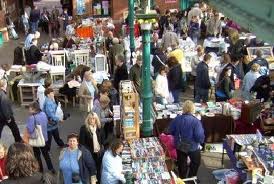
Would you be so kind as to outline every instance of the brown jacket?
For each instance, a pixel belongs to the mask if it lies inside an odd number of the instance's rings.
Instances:
[[[80,101],[79,99],[80,108],[82,111],[89,112],[92,110],[93,106],[93,102],[94,98],[90,99],[85,97],[86,96],[95,96],[95,95],[98,91],[97,87],[96,86],[96,82],[94,81],[92,82],[95,89],[95,94],[91,95],[86,83],[87,82],[82,82],[82,84],[80,86],[78,94]]]

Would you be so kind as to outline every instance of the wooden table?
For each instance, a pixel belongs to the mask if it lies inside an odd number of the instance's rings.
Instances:
[[[20,95],[20,101],[21,105],[26,106],[28,105],[37,99],[37,89],[40,85],[40,83],[25,83],[23,78],[22,78],[18,84],[19,91]]]
[[[201,121],[204,128],[205,134],[205,143],[213,143],[222,142],[226,135],[231,134],[233,133],[234,129],[234,121],[232,117],[233,116],[226,116],[221,114],[217,114],[213,117],[202,116],[202,117]],[[157,119],[154,124],[154,130],[155,136],[159,136],[162,133],[168,128],[170,123],[173,119],[171,118],[164,118],[162,119]]]

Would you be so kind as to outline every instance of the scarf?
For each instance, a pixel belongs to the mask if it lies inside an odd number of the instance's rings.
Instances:
[[[96,130],[97,130],[96,126],[93,126],[89,125],[89,128],[92,134],[93,138],[93,147],[94,153],[98,153],[100,150],[100,145],[97,138]]]

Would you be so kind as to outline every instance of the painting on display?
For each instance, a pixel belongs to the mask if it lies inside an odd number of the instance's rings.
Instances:
[[[77,15],[81,15],[85,14],[86,10],[85,4],[85,0],[77,0]]]

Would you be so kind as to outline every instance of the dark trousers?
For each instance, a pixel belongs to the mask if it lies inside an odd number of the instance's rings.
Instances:
[[[59,147],[63,147],[65,145],[62,139],[60,138],[59,133],[59,132],[58,128],[51,130],[47,132],[48,134],[48,141],[46,143],[47,150],[50,151],[51,146],[52,136],[53,136],[55,141]]]
[[[0,120],[0,139],[1,137],[2,131],[5,125],[7,125],[10,129],[14,137],[16,143],[17,142],[21,142],[22,140],[18,127],[14,119],[12,118],[11,122],[8,123],[6,120]]]
[[[174,103],[179,103],[180,102],[179,98],[181,89],[180,91],[180,89],[173,89],[175,90],[171,90],[172,95],[174,99]]]
[[[112,121],[113,122],[109,122],[105,124],[104,129],[105,139],[108,139],[109,135],[113,134],[114,122]]]
[[[196,93],[195,96],[195,102],[197,103],[201,103],[201,101],[205,103],[208,102],[208,97],[209,99],[208,92],[209,94],[209,89],[203,89],[196,86],[195,93]]]
[[[187,178],[195,176],[197,176],[197,174],[200,164],[201,158],[201,154],[200,150],[195,151],[187,153],[182,152],[178,150],[176,150],[177,152],[177,160],[178,164],[179,176],[181,178]],[[187,157],[189,156],[191,161],[189,167],[187,165]],[[189,170],[188,174],[187,175],[188,168]]]
[[[52,162],[50,157],[49,152],[46,146],[42,147],[33,147],[33,149],[34,155],[37,160],[39,164],[40,170],[40,172],[43,172],[43,166],[41,158],[41,154],[42,154],[46,162],[47,166],[49,170],[53,170],[53,167]]]

